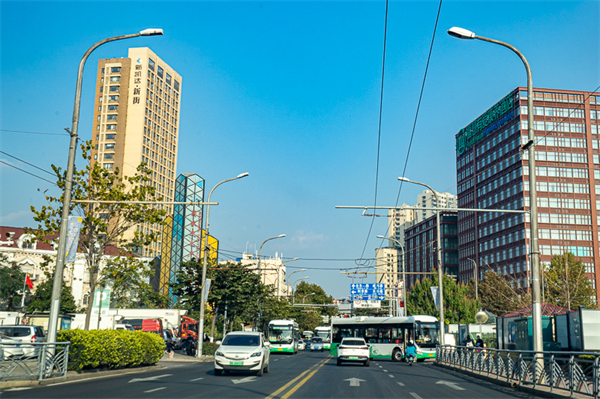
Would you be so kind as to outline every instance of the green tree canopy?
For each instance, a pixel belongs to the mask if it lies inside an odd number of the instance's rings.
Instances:
[[[45,312],[50,311],[54,277],[50,274],[46,274],[47,278],[46,280],[36,285],[34,293],[30,301],[27,305],[27,312]],[[71,287],[66,285],[63,280],[60,303],[60,313],[78,313],[79,311],[72,293]]]
[[[313,331],[315,327],[323,325],[323,316],[333,316],[338,310],[332,307],[307,307],[295,306],[294,311],[290,313],[290,317],[297,321],[300,329],[307,331]],[[333,304],[333,297],[329,295],[317,284],[310,284],[302,280],[297,286],[294,295],[294,305],[311,304]]]
[[[550,264],[545,267],[544,274],[545,296],[546,302],[569,309],[577,309],[580,305],[591,309],[596,307],[596,303],[593,299],[595,292],[590,280],[585,274],[585,265],[570,252],[566,252],[562,255],[554,255],[551,260]]]
[[[134,176],[123,176],[119,169],[111,170],[104,169],[100,162],[94,162],[91,155],[92,144],[89,140],[80,146],[85,167],[74,171],[72,182],[72,200],[70,214],[82,216],[83,220],[79,244],[85,255],[89,276],[90,292],[94,292],[99,277],[100,261],[109,246],[115,247],[124,255],[131,253],[139,253],[139,249],[157,240],[158,234],[151,229],[134,227],[149,225],[160,226],[167,212],[153,205],[136,203],[125,203],[125,201],[147,201],[154,202],[162,200],[157,194],[155,187],[151,186],[149,177],[153,172],[142,163]],[[35,235],[38,240],[47,241],[49,237],[58,233],[60,229],[63,197],[46,196],[48,204],[38,209],[31,207],[38,228],[29,232]],[[64,191],[66,183],[66,171],[52,164],[57,180],[57,186]],[[82,204],[77,200],[119,201],[115,203],[96,203]],[[92,305],[91,300],[86,313],[86,329],[88,329]]]
[[[510,312],[527,306],[531,304],[531,295],[524,289],[517,289],[510,285],[511,276],[504,277],[491,270],[486,271],[482,280],[478,282],[478,297],[483,309],[498,316],[502,316]],[[469,296],[475,299],[474,280],[469,283]]]
[[[5,254],[0,254],[0,303],[2,306],[0,309],[5,309],[9,311],[14,310],[20,307],[22,294],[17,293],[22,291],[26,276],[26,275],[15,262],[10,262]],[[30,288],[26,287],[27,291]]]
[[[468,287],[464,284],[457,284],[453,278],[447,275],[443,275],[443,284],[444,314],[446,323],[471,323],[475,322],[475,315],[480,306],[479,302],[472,299],[468,296]],[[407,294],[407,310],[410,315],[427,315],[439,317],[439,311],[435,305],[431,288],[438,285],[438,277],[435,273],[431,279],[426,278],[422,281],[417,281]]]

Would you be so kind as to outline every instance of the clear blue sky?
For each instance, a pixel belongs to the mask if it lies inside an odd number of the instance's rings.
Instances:
[[[385,1],[223,2],[102,1],[58,2],[0,1],[0,130],[0,160],[52,181],[52,176],[5,154],[9,154],[48,171],[51,164],[66,167],[69,140],[63,129],[71,126],[77,67],[84,52],[98,40],[151,27],[164,28],[165,35],[107,44],[93,53],[86,65],[79,132],[82,139],[91,139],[94,79],[98,58],[127,57],[127,47],[149,47],[183,76],[177,173],[194,172],[205,178],[207,188],[245,171],[250,177],[220,186],[211,198],[221,204],[211,208],[211,233],[220,240],[221,258],[230,259],[258,249],[263,240],[284,233],[288,236],[265,244],[262,255],[283,254],[284,258],[302,258],[288,264],[288,272],[306,267],[292,278],[308,276],[334,297],[347,297],[351,280],[339,272],[356,266],[355,258],[373,258],[380,241],[375,235],[386,235],[387,217],[376,218],[370,233],[371,218],[362,216],[360,210],[335,210],[336,205],[374,205],[375,194]],[[599,36],[600,1],[448,1],[442,4],[429,70],[405,175],[441,191],[456,193],[455,133],[516,87],[526,85],[525,69],[518,57],[505,48],[480,41],[458,40],[447,35],[446,30],[455,25],[482,35],[511,43],[526,55],[532,67],[535,87],[594,91],[600,84]],[[390,1],[389,6],[377,205],[414,204],[422,187],[405,185],[401,191],[397,177],[403,174],[439,1]],[[28,207],[45,204],[43,190],[58,194],[51,184],[0,163],[0,225],[36,227]],[[11,131],[51,133],[56,135],[19,133]]]

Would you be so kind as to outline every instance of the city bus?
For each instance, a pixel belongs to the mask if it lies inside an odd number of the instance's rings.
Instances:
[[[384,317],[355,316],[350,318],[337,318],[332,320],[331,341],[330,352],[331,356],[337,356],[337,348],[344,337],[355,337],[364,338],[370,348],[370,354],[372,359],[389,359],[400,362],[403,358],[406,345],[410,339],[413,339],[418,348],[417,353],[417,360],[435,358],[435,346],[438,341],[439,323],[435,317],[428,316]]]
[[[288,353],[295,354],[298,352],[298,343],[300,339],[298,323],[293,320],[271,320],[268,326],[267,338],[270,343],[270,352]]]
[[[324,349],[328,350],[330,349],[331,335],[331,327],[329,326],[319,326],[314,329],[314,335],[323,339],[323,343]]]

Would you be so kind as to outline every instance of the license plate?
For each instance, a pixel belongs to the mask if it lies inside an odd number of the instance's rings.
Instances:
[[[358,360],[358,357],[349,357],[350,360]]]
[[[243,365],[243,361],[237,361],[235,362],[230,362],[230,365],[235,366],[239,366]]]
[[[279,348],[276,350],[281,351],[283,350],[283,348]]]

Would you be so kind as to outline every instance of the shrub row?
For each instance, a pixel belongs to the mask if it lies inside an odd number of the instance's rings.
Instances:
[[[218,348],[220,345],[215,343],[205,342],[204,342],[202,346],[203,346],[202,350],[202,354],[206,356],[213,356],[215,352]]]
[[[70,341],[68,370],[78,370],[94,368],[104,368],[115,369],[156,364],[164,355],[165,345],[163,340],[158,334],[124,330],[94,330],[86,331],[78,329],[74,330],[62,330],[58,332],[57,341],[61,342]]]

